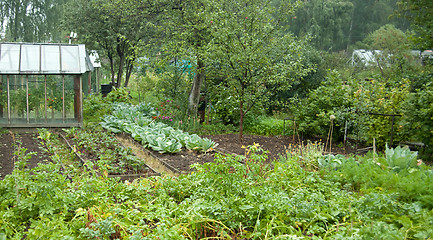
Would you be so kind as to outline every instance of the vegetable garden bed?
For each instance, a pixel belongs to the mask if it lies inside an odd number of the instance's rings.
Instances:
[[[102,174],[108,177],[120,177],[121,180],[132,180],[141,177],[146,177],[160,175],[159,173],[147,165],[144,160],[139,158],[132,153],[130,148],[127,148],[118,142],[114,135],[100,131],[94,131],[72,128],[73,129],[64,130],[65,134],[59,133],[61,137],[85,167],[95,170],[95,175],[100,175]]]
[[[37,134],[33,133],[18,133],[6,132],[0,135],[0,179],[4,179],[5,175],[9,174],[13,171],[14,167],[14,153],[19,147],[22,149],[26,148],[26,153],[35,152],[31,156],[27,161],[26,168],[32,168],[36,167],[39,163],[48,158],[49,154],[40,149],[40,145],[36,139]]]
[[[156,161],[163,165],[167,170],[169,174],[177,174],[188,173],[193,170],[189,167],[193,164],[201,164],[214,161],[216,150],[211,151],[213,152],[201,153],[184,149],[180,152],[169,154],[165,153],[161,153],[144,148],[141,144],[125,133],[122,133],[117,135],[123,139],[142,151],[150,158],[154,161]]]

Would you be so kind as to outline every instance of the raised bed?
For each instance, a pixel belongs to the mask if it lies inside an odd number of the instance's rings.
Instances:
[[[164,153],[164,154],[151,150],[144,148],[140,143],[135,140],[128,134],[124,133],[119,133],[117,137],[124,140],[120,140],[124,145],[128,143],[128,147],[134,146],[134,148],[139,149],[144,155],[148,156],[148,160],[155,162],[156,165],[162,165],[165,170],[168,174],[180,174],[189,173],[194,170],[190,168],[190,165],[197,163],[202,164],[208,162],[213,162],[215,155],[216,151],[205,153],[200,153],[184,149],[180,152],[175,153],[171,154]]]
[[[133,180],[137,178],[155,176],[157,176],[161,174],[147,164],[146,165],[145,160],[141,159],[142,160],[140,169],[134,170],[127,166],[125,169],[121,169],[117,168],[118,172],[117,173],[105,171],[100,172],[97,163],[100,159],[100,156],[95,155],[92,151],[84,147],[75,139],[72,137],[66,135],[68,134],[59,133],[60,137],[71,150],[83,165],[89,168],[89,165],[93,165],[93,172],[97,175],[104,175],[109,178],[119,177],[121,181],[128,180]],[[117,143],[119,147],[126,148],[121,143]],[[138,158],[133,153],[129,153],[134,158]],[[91,164],[87,163],[91,160]],[[104,148],[101,143],[101,148]],[[117,162],[112,164],[118,164]]]

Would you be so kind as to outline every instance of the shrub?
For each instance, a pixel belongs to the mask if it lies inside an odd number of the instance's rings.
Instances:
[[[339,73],[335,71],[330,71],[326,79],[318,88],[313,90],[308,93],[308,97],[300,100],[292,108],[292,112],[293,112],[299,127],[299,131],[309,136],[315,135],[326,136],[329,130],[331,120],[329,120],[331,115],[337,116],[334,122],[334,135],[337,139],[342,136],[344,132],[345,121],[350,119],[353,104],[351,95],[352,89],[351,85],[346,85],[340,77]]]
[[[425,90],[418,90],[417,92],[409,94],[407,99],[404,102],[403,109],[404,117],[402,123],[401,128],[409,133],[414,140],[422,141],[426,145],[422,153],[425,158],[431,157],[433,154],[433,91],[433,85],[430,84]]]
[[[260,117],[248,118],[247,117],[247,121],[245,123],[245,131],[250,134],[262,135],[271,136],[282,135],[284,131],[284,123],[282,119],[274,118],[276,117],[264,116],[258,116]]]

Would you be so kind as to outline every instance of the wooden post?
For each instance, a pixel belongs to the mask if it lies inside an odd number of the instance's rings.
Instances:
[[[74,117],[80,124],[82,121],[82,98],[81,91],[82,93],[81,82],[81,75],[74,75],[74,93],[75,91],[74,98]]]
[[[3,89],[3,76],[0,76],[0,95],[2,95]],[[3,106],[1,102],[0,105],[0,118],[3,118]]]
[[[90,72],[88,72],[88,95],[90,95],[92,91],[92,87],[91,82],[92,73]]]

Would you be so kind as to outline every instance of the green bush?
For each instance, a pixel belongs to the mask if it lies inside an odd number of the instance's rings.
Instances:
[[[404,101],[403,108],[403,112],[404,116],[401,127],[410,134],[412,140],[417,140],[423,142],[425,146],[423,150],[422,149],[422,153],[427,159],[433,155],[433,85],[429,84],[424,90],[418,90],[417,92],[409,94],[408,98]]]
[[[319,87],[309,92],[308,97],[300,100],[292,107],[292,111],[298,124],[299,130],[301,132],[308,136],[318,135],[322,136],[326,136],[329,130],[331,121],[329,116],[333,115],[336,117],[334,121],[334,131],[333,135],[337,138],[340,138],[344,133],[345,121],[351,119],[353,108],[352,95],[353,87],[349,84],[345,84],[337,71],[331,71]]]
[[[131,103],[131,99],[128,91],[124,88],[117,88],[112,91],[105,97],[102,96],[102,94],[95,94],[87,96],[84,100],[83,107],[83,119],[85,125],[91,124],[98,123],[104,115],[108,115],[112,112],[111,103],[118,102]]]
[[[245,121],[245,126],[244,126],[246,133],[251,134],[260,135],[271,136],[282,135],[284,132],[284,120],[273,117],[267,116],[258,116],[260,117],[248,118],[247,119],[246,123]],[[290,128],[286,126],[286,130]],[[290,124],[288,121],[286,124]]]
[[[396,147],[398,148],[387,148],[385,156],[369,153],[365,156],[352,157],[339,161],[340,164],[321,165],[325,174],[327,179],[332,179],[344,186],[348,187],[353,191],[370,192],[376,190],[395,193],[398,200],[409,203],[416,202],[429,209],[433,209],[433,171],[420,161],[417,161],[417,152],[413,152],[406,148]]]
[[[370,113],[387,114],[401,114],[404,100],[409,92],[410,86],[408,79],[385,79],[378,75],[376,79],[351,79],[344,81],[336,71],[330,71],[321,86],[309,92],[308,97],[300,100],[291,108],[297,121],[299,127],[299,131],[310,136],[314,135],[327,136],[331,123],[330,116],[334,114],[335,118],[333,122],[333,137],[341,139],[344,135],[347,122],[347,134],[355,138],[359,138],[371,144],[375,138],[376,145],[381,148],[385,148],[385,144],[390,141],[392,117],[388,116],[373,115]],[[394,129],[393,142],[397,142],[407,138],[404,131],[395,124]],[[398,123],[399,119],[397,117],[395,123]]]

